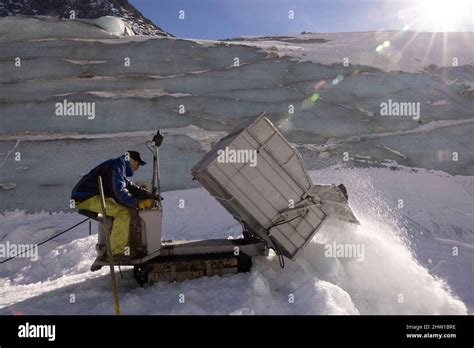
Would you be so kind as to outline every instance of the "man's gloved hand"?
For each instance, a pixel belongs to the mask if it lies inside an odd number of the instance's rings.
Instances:
[[[138,205],[139,209],[153,208],[154,202],[152,199],[147,199],[145,200],[140,201]]]

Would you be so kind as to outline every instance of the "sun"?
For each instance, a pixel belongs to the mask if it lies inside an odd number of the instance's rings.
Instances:
[[[473,21],[472,16],[473,12],[473,4],[471,0],[419,0],[416,9],[416,17],[421,30],[438,31],[455,31],[469,20]]]

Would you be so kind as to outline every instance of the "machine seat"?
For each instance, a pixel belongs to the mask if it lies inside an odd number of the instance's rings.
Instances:
[[[98,213],[92,211],[81,209],[78,212],[78,213],[96,221],[99,221]]]

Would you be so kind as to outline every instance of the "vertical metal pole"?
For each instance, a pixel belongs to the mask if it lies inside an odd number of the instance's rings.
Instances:
[[[160,179],[159,160],[159,148],[157,147],[155,147],[156,159],[156,166],[157,188],[159,197],[158,200],[158,205],[161,209],[161,194]]]
[[[102,214],[101,222],[103,225],[105,231],[106,243],[106,247],[109,261],[110,271],[112,283],[112,287],[114,298],[116,315],[120,315],[120,306],[116,282],[115,272],[113,260],[113,256],[111,248],[110,239],[109,233],[106,227],[105,221],[106,217],[106,212],[105,197],[103,189],[102,180],[101,176],[98,176],[98,184],[100,196],[100,202]]]
[[[156,146],[153,141],[152,143],[153,145],[153,170],[152,185],[152,189],[153,191],[157,190],[157,157]],[[157,192],[152,192],[155,193]]]

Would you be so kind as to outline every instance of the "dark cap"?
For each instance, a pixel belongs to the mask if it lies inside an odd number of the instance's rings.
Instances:
[[[130,158],[134,159],[136,161],[141,165],[145,165],[147,163],[141,159],[140,154],[139,152],[131,150],[130,150],[126,152],[128,153]]]

